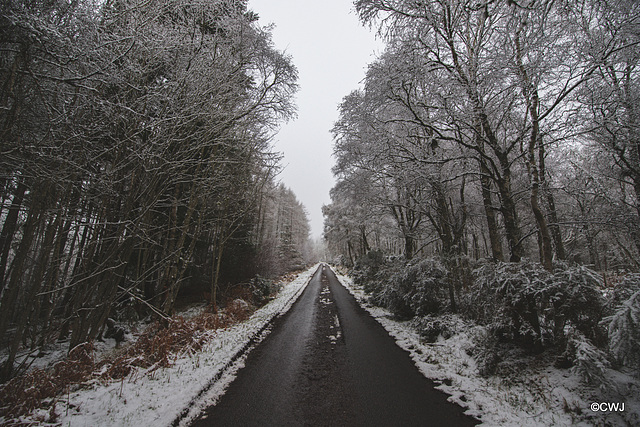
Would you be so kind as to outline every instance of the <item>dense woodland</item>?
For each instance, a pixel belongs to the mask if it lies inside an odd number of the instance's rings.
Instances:
[[[555,346],[567,349],[571,363],[591,364],[603,354],[594,348],[608,348],[616,361],[638,367],[640,315],[640,258],[640,3],[630,0],[508,0],[486,1],[452,0],[356,0],[355,7],[363,24],[373,27],[387,43],[385,49],[369,67],[362,86],[344,98],[334,130],[337,184],[332,191],[332,202],[325,207],[325,234],[331,254],[340,262],[356,267],[354,275],[372,294],[373,301],[405,318],[461,312],[478,323],[490,325],[495,337],[535,351]],[[431,321],[433,340],[441,332]],[[577,354],[577,347],[594,351]]]
[[[107,319],[122,316],[168,318],[181,298],[208,299],[214,311],[232,285],[243,283],[256,284],[255,275],[272,277],[303,266],[307,252],[309,228],[305,210],[290,190],[277,183],[280,156],[272,150],[270,141],[279,123],[293,117],[297,72],[289,57],[273,47],[268,28],[262,28],[244,0],[160,1],[124,0],[34,1],[8,0],[0,3],[0,347],[3,351],[2,378],[6,379],[20,369],[15,362],[18,354],[37,351],[53,339],[67,340],[70,348],[100,336]]]

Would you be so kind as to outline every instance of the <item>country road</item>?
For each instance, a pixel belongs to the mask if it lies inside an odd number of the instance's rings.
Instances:
[[[193,422],[192,426],[317,426],[471,426],[477,424],[476,420],[464,415],[461,407],[448,402],[445,394],[434,389],[434,384],[419,373],[407,353],[399,348],[387,333],[355,300],[341,284],[328,266],[320,266],[304,292],[286,315],[276,321],[271,334],[249,354],[245,366],[216,405],[205,410],[201,416]]]

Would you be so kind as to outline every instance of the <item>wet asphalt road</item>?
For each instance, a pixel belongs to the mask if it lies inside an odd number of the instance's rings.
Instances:
[[[399,348],[381,325],[360,307],[327,266],[319,268],[303,293],[287,314],[277,320],[270,335],[249,354],[245,366],[216,405],[207,409],[192,425],[197,426],[467,426],[478,424],[475,420],[464,415],[461,407],[446,401],[447,395],[434,389],[434,383],[426,379],[417,369],[406,352]]]

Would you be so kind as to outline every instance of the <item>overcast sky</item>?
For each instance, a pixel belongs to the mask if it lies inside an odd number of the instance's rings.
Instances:
[[[333,165],[331,128],[337,119],[337,108],[343,97],[358,87],[364,77],[367,66],[382,49],[382,43],[375,37],[375,33],[361,25],[355,13],[351,0],[249,0],[249,8],[258,13],[261,26],[274,23],[273,38],[276,48],[290,54],[299,72],[299,91],[296,97],[298,109],[298,118],[284,125],[275,139],[275,150],[284,154],[284,169],[279,179],[295,192],[296,196],[305,206],[309,214],[313,237],[321,237],[323,226],[322,205],[330,202],[329,192],[335,183],[330,169]]]

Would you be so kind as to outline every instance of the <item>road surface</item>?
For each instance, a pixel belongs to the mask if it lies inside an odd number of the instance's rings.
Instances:
[[[469,426],[477,424],[476,420],[464,415],[461,407],[448,402],[445,394],[434,389],[434,383],[426,379],[417,369],[406,352],[399,348],[381,325],[359,306],[353,297],[339,282],[329,266],[320,266],[303,293],[287,314],[277,320],[270,335],[249,354],[244,367],[215,406],[209,408],[191,425],[196,426]]]

